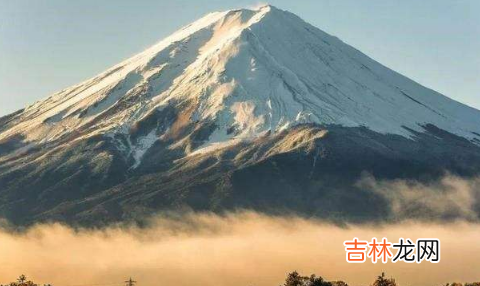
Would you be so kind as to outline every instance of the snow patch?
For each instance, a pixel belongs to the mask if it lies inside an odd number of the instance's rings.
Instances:
[[[141,137],[137,140],[136,144],[131,146],[131,154],[135,161],[132,167],[130,168],[134,169],[138,167],[141,163],[143,157],[150,147],[156,142],[158,138],[154,129],[150,133],[143,137]]]

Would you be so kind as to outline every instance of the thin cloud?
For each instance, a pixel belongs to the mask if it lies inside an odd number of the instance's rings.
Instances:
[[[427,183],[422,183],[412,180],[404,180],[382,181],[377,180],[373,177],[367,175],[358,182],[357,186],[363,189],[371,191],[380,196],[384,197],[388,203],[392,216],[395,220],[402,220],[409,219],[442,221],[457,220],[464,220],[474,222],[479,222],[480,186],[480,179],[476,178],[472,179],[464,179],[449,175],[438,181]]]
[[[1,283],[12,281],[22,272],[38,283],[51,283],[56,286],[114,283],[121,284],[129,275],[139,281],[138,286],[171,285],[188,285],[275,286],[281,283],[287,272],[297,270],[304,274],[316,273],[329,280],[343,280],[352,285],[370,285],[375,276],[384,271],[396,278],[400,285],[440,285],[453,280],[471,281],[478,280],[480,246],[477,242],[480,238],[480,225],[464,223],[435,224],[408,222],[395,225],[366,225],[341,228],[314,220],[309,220],[296,217],[273,217],[251,212],[243,212],[220,216],[212,214],[188,214],[176,217],[157,217],[149,228],[125,227],[116,227],[94,230],[73,229],[59,224],[39,225],[20,233],[4,229],[0,234]],[[421,237],[439,237],[442,242],[442,260],[440,264],[374,264],[351,265],[346,263],[343,241],[354,238],[368,239],[375,237],[386,237],[393,242],[400,237],[416,238]]]

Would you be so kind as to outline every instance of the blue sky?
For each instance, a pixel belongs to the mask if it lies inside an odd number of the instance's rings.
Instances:
[[[183,26],[212,11],[243,7],[251,7],[266,3],[262,1],[203,0],[187,0],[165,1],[160,0],[112,1],[85,0],[79,1],[48,0],[0,0],[0,116],[21,108],[54,92],[91,77],[124,59],[141,51]],[[476,0],[303,0],[270,0],[270,4],[295,13],[307,21],[323,30],[340,38],[378,61],[426,86],[438,91],[452,98],[480,109],[480,1]]]

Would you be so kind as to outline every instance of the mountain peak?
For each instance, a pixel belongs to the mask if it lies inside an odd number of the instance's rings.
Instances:
[[[38,219],[77,218],[87,223],[128,217],[135,218],[157,210],[184,207],[214,211],[258,206],[259,210],[297,210],[325,214],[331,210],[334,221],[352,212],[362,217],[373,215],[371,211],[359,214],[353,206],[382,201],[374,218],[385,215],[385,200],[357,181],[367,173],[388,178],[429,178],[444,171],[463,175],[480,173],[480,111],[470,108],[422,86],[383,66],[355,49],[287,12],[267,5],[254,10],[246,9],[212,13],[185,27],[141,53],[84,82],[61,91],[23,110],[0,119],[0,213],[22,222]]]
[[[248,7],[237,9],[227,10],[230,11],[255,11],[270,10],[274,10],[281,11],[278,8],[270,4],[262,4],[252,7]]]
[[[1,129],[0,140],[21,134],[31,144],[51,142],[72,134],[82,134],[78,139],[96,135],[128,134],[139,124],[165,109],[177,110],[185,120],[177,129],[195,123],[211,126],[200,147],[238,140],[254,138],[267,132],[278,132],[303,123],[350,126],[364,126],[376,132],[412,136],[411,130],[423,133],[425,124],[432,124],[453,133],[473,140],[480,131],[480,117],[478,112],[419,85],[377,63],[351,47],[298,18],[271,5],[265,5],[253,10],[246,9],[212,13],[185,27],[143,52],[119,64],[90,80],[62,91],[16,115],[10,125]],[[146,149],[158,139],[159,130],[150,130],[143,135],[153,134],[147,139]],[[171,130],[172,126],[165,123],[162,130]]]
[[[274,10],[279,11],[281,10],[276,7],[276,6],[269,4],[264,4],[259,6],[254,10]]]

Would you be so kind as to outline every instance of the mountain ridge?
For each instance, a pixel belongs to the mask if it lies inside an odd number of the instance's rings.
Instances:
[[[264,27],[269,20],[264,18],[269,16],[275,18],[273,25],[278,24],[278,18],[284,17],[288,20],[280,19],[283,21],[296,21],[295,24],[302,23],[309,25],[299,18],[287,12],[282,11],[272,6],[264,6],[256,10],[231,10],[224,12],[218,12],[210,14],[188,26],[184,27],[178,32],[148,49],[144,52],[129,59],[99,75],[78,85],[60,92],[46,100],[33,105],[26,109],[24,113],[29,113],[26,120],[23,120],[24,126],[29,132],[25,132],[27,137],[33,137],[33,140],[38,140],[38,137],[48,137],[49,133],[53,133],[52,138],[56,136],[55,132],[61,134],[63,130],[56,130],[52,131],[47,129],[47,136],[42,132],[32,132],[32,127],[43,129],[45,124],[38,124],[40,119],[43,123],[55,123],[60,120],[67,129],[74,129],[83,123],[81,118],[85,118],[87,122],[99,114],[106,111],[120,101],[120,99],[128,97],[128,93],[140,92],[133,90],[136,88],[151,88],[156,84],[161,86],[152,92],[151,97],[151,101],[145,101],[143,105],[150,105],[144,113],[149,113],[154,108],[158,108],[171,98],[175,90],[173,90],[168,94],[169,83],[173,83],[176,80],[183,80],[198,76],[195,72],[189,75],[189,69],[201,68],[202,61],[201,58],[209,56],[209,52],[205,52],[205,55],[195,57],[196,53],[183,55],[178,61],[188,62],[186,63],[175,63],[175,53],[181,53],[182,48],[189,48],[194,45],[194,50],[208,50],[208,46],[212,46],[211,41],[215,42],[215,32],[209,31],[206,40],[200,39],[206,35],[201,35],[194,37],[193,42],[197,39],[198,44],[189,42],[189,37],[211,26],[213,30],[227,29],[227,37],[220,31],[221,40],[219,49],[227,49],[224,45],[229,43],[230,40],[240,37],[251,37],[255,38],[255,33],[251,32],[254,25],[262,23]],[[345,97],[350,99],[351,95],[341,90],[336,86],[327,80],[324,80],[322,88],[323,92],[316,90],[314,95],[308,94],[312,90],[312,86],[305,86],[305,77],[300,79],[295,78],[299,71],[293,72],[284,64],[280,64],[274,69],[281,73],[284,73],[284,77],[293,77],[293,79],[288,80],[286,88],[276,86],[280,89],[272,95],[277,96],[283,93],[289,93],[283,89],[293,88],[292,95],[307,94],[309,101],[315,100],[314,106],[305,112],[305,108],[296,104],[297,108],[290,108],[289,114],[286,114],[286,123],[294,121],[299,117],[315,116],[317,118],[311,119],[303,119],[307,122],[313,122],[329,124],[343,124],[347,126],[357,126],[364,125],[379,131],[407,135],[401,126],[382,126],[383,122],[387,122],[384,114],[376,123],[374,118],[369,123],[357,117],[375,117],[384,106],[373,106],[369,107],[368,104],[379,104],[373,98],[373,100],[365,96],[370,102],[355,101],[355,104],[362,104],[367,106],[361,107],[365,110],[353,110],[336,112],[335,109],[348,107],[345,102],[335,103],[335,95],[337,98]],[[418,92],[413,96],[400,87],[394,87],[398,90],[396,94],[382,101],[393,101],[403,97],[407,100],[423,108],[427,109],[426,113],[432,112],[441,117],[452,120],[451,111],[447,111],[445,116],[440,109],[444,106],[432,106],[427,102],[422,102],[418,96]],[[264,102],[253,105],[246,100],[243,104],[232,108],[236,110],[248,113],[253,113],[249,109],[256,108],[261,110],[256,112],[261,115],[269,114],[268,105],[272,103],[270,99],[264,97]],[[212,93],[207,100],[214,97],[225,96],[229,97],[229,93],[235,92],[233,89],[237,88],[235,81],[242,75],[234,74],[228,76],[235,82],[223,80],[222,86],[210,88],[218,88],[217,94]],[[168,66],[179,65],[178,69],[172,68],[159,75],[165,80],[160,79],[158,83],[147,84],[142,86],[142,81],[148,81],[153,75],[158,76],[162,69],[164,58],[167,54],[169,51],[170,62],[166,63]],[[403,125],[419,130],[419,128],[413,125],[419,124],[432,123],[427,120],[429,115],[427,114],[426,118],[415,118],[416,122],[407,122]],[[457,102],[452,101],[447,104],[456,105],[468,114],[477,113],[477,118],[480,113],[473,108],[469,108]],[[318,30],[314,31],[322,34],[331,41],[325,43],[328,45],[334,45],[343,44],[342,42]],[[255,123],[259,124],[260,117],[250,114],[249,118],[254,121],[247,127],[255,130]],[[367,88],[368,92],[372,92],[378,96],[378,90],[359,84],[353,88]],[[478,129],[478,118],[470,127],[472,132],[480,133],[480,129]],[[41,112],[41,108],[35,108],[39,105],[45,105],[47,110],[38,116],[30,110]],[[448,126],[447,130],[451,132],[456,133],[464,127]],[[249,83],[250,78],[243,78],[238,85],[242,88]],[[279,56],[273,57],[269,54],[270,50],[265,51],[265,57],[270,57],[274,65]],[[206,110],[206,116],[217,116],[218,110]],[[468,134],[468,131],[463,131],[461,135],[471,139],[476,137],[474,133]],[[69,100],[56,103],[55,98],[64,97],[67,93]],[[332,69],[327,68],[324,72],[325,78],[331,77]],[[217,72],[220,73],[221,69],[230,70],[226,65],[230,63],[222,63]],[[368,64],[374,61],[364,55],[359,53],[355,53],[355,57],[363,57],[369,60]],[[325,115],[313,114],[312,109],[321,109]],[[280,127],[280,119],[276,118],[273,123],[274,127]],[[265,92],[257,86],[253,86],[253,92]],[[134,72],[138,69],[142,69],[142,66],[152,66],[153,68],[144,69],[144,71]],[[9,132],[1,132],[0,139],[10,135]],[[360,68],[369,70],[373,67],[367,67],[363,61]],[[241,43],[249,44],[249,41],[255,41],[255,39],[247,39],[243,42],[240,38]],[[252,73],[250,77],[259,77],[258,81],[266,79]],[[390,102],[396,107],[406,105],[396,102]],[[365,114],[369,108],[375,110],[373,114]],[[74,91],[77,89],[82,89],[86,89],[86,92],[80,93]],[[380,73],[385,73],[385,69],[380,72],[376,72],[374,76],[378,77]],[[349,46],[342,46],[342,49],[354,49]],[[356,79],[352,79],[348,84],[355,84]],[[287,98],[294,106],[296,102]],[[239,72],[246,73],[246,67]],[[321,57],[317,58],[322,61],[328,61]],[[253,54],[251,61],[257,60]],[[311,26],[305,26],[306,30],[312,28]],[[12,130],[14,133],[16,129],[22,129],[22,126]],[[236,46],[227,48],[234,49],[239,48]],[[338,78],[347,78],[343,74]],[[359,116],[354,115],[355,112],[360,112]],[[212,85],[207,84],[204,88],[208,88]],[[432,92],[432,94],[441,96],[438,93]],[[250,44],[252,48],[256,48],[254,44]],[[232,125],[232,121],[224,123]],[[262,43],[257,47],[262,49]],[[53,106],[48,102],[49,100],[53,102]],[[393,107],[388,107],[390,113]],[[246,122],[236,122],[234,123],[241,124]],[[121,89],[116,93],[114,89]],[[429,101],[429,97],[422,100]],[[328,88],[335,89],[329,92]],[[331,55],[326,54],[325,59]],[[320,48],[317,52],[323,52]],[[420,117],[417,113],[414,117]],[[34,120],[28,120],[32,116]],[[169,73],[174,75],[168,77]],[[232,119],[226,117],[227,121]],[[232,22],[235,24],[232,29]],[[233,112],[233,109],[226,112]],[[307,115],[300,113],[302,112],[307,113]],[[355,64],[358,59],[354,59]],[[155,101],[160,101],[160,103],[155,103]],[[405,117],[400,119],[405,121]],[[276,32],[272,29],[271,33]],[[348,52],[347,57],[351,56]],[[227,50],[227,53],[233,51]],[[255,66],[250,68],[254,70]],[[256,64],[251,62],[250,65]],[[325,65],[331,64],[326,62]],[[339,80],[334,78],[333,81]],[[91,82],[95,82],[94,86]],[[187,88],[186,92],[190,92]],[[446,103],[439,103],[445,105]],[[431,97],[433,96],[427,93]]]
[[[252,208],[260,210],[287,209],[328,217],[339,212],[347,218],[357,220],[363,216],[371,220],[372,214],[343,204],[343,199],[356,201],[377,200],[377,212],[389,212],[381,204],[383,197],[361,189],[355,183],[365,171],[383,179],[402,179],[437,178],[448,172],[461,176],[475,176],[480,169],[480,112],[424,87],[387,68],[338,39],[308,24],[295,15],[271,6],[263,6],[255,10],[245,9],[211,13],[141,53],[84,82],[63,90],[16,113],[0,118],[0,210],[0,214],[19,223],[50,219],[93,223],[135,218],[161,210],[187,207],[202,210],[225,210],[238,208]],[[17,210],[36,205],[31,210]],[[338,189],[335,197],[330,190]]]

